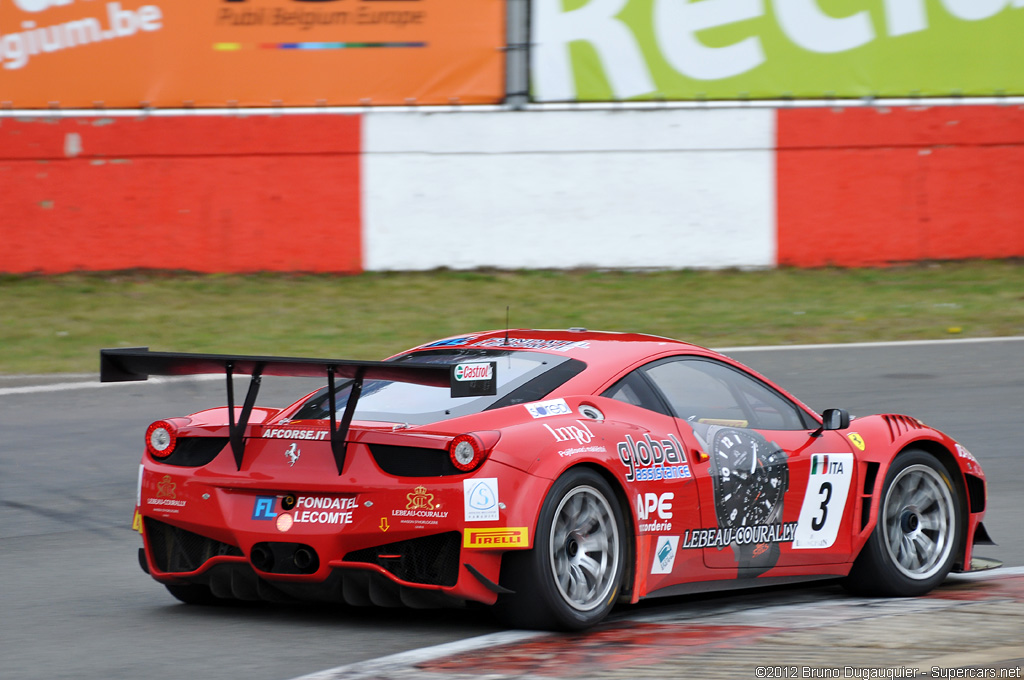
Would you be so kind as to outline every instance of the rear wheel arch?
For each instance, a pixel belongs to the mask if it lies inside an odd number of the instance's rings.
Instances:
[[[533,547],[529,550],[508,551],[503,555],[499,583],[510,591],[499,596],[494,611],[505,623],[519,627],[561,630],[582,630],[603,619],[631,584],[633,549],[632,513],[625,510],[629,505],[625,490],[610,471],[593,461],[582,461],[561,470],[545,491],[534,529]]]

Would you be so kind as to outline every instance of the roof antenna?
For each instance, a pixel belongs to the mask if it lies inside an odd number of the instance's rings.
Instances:
[[[508,346],[509,342],[509,329],[510,307],[508,304],[506,307],[506,332],[504,341],[504,345]]]

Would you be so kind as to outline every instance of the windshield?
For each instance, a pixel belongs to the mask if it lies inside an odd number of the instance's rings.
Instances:
[[[497,395],[452,398],[449,388],[381,380],[366,380],[353,418],[358,420],[423,424],[471,414],[494,408],[541,399],[585,367],[584,363],[567,357],[524,351],[477,349],[445,349],[403,355],[395,358],[394,362],[426,363],[447,365],[472,361],[496,361]],[[290,419],[295,420],[325,419],[330,417],[329,396],[326,386],[309,398]],[[336,388],[337,412],[343,411],[350,393],[352,381],[346,381]]]

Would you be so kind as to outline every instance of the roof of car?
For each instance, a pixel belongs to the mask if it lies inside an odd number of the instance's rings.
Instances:
[[[412,351],[439,349],[447,347],[508,349],[540,352],[577,358],[589,364],[597,363],[629,364],[656,355],[675,352],[706,354],[710,351],[696,345],[668,338],[645,334],[586,330],[579,327],[566,330],[536,329],[516,329],[483,331],[454,336],[419,346]]]

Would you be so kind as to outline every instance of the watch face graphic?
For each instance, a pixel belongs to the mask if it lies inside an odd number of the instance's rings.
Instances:
[[[713,476],[715,504],[719,527],[734,529],[778,524],[782,520],[783,499],[788,486],[788,473],[787,456],[780,447],[753,430],[713,426],[707,433]],[[757,575],[749,569],[762,573],[773,566],[778,559],[779,547],[777,543],[734,545],[739,567],[749,570],[743,575]]]

